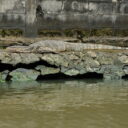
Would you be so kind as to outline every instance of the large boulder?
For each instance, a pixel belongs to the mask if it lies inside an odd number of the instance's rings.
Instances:
[[[37,78],[40,74],[38,71],[30,69],[19,68],[15,70],[9,73],[9,74],[12,78],[10,79],[13,81],[27,81],[36,80]]]
[[[128,65],[126,66],[124,66],[123,69],[126,75],[128,75]]]
[[[111,80],[114,79],[121,79],[122,77],[125,73],[122,68],[123,67],[111,65],[103,65],[100,70],[99,72],[104,74],[104,78],[107,79]]]
[[[106,53],[102,52],[104,53],[101,52],[98,56],[98,58],[97,59],[101,66],[102,65],[113,65],[114,64],[114,60],[115,56],[114,55],[109,53]]]
[[[28,46],[15,46],[7,48],[7,49],[0,52],[0,61],[2,65],[7,64],[11,65],[12,69],[8,69],[8,67],[4,68],[8,70],[14,70],[8,74],[13,78],[10,78],[14,81],[21,81],[36,80],[39,75],[44,75],[55,74],[60,72],[68,76],[75,76],[80,74],[91,73],[91,72],[100,73],[104,74],[104,78],[109,79],[121,78],[123,75],[128,74],[128,70],[126,66],[128,65],[128,55],[127,48],[116,47],[107,45],[82,43],[71,43],[63,41],[49,40],[44,40],[46,41],[41,41],[30,45]],[[29,66],[34,69],[24,69],[25,67],[28,68]],[[3,77],[2,75],[1,80]],[[126,50],[121,50],[124,49]],[[5,78],[6,80],[6,75]]]
[[[39,61],[41,56],[40,54],[28,53],[14,53],[4,52],[0,52],[0,61],[3,63],[7,64],[16,65],[20,63],[27,64],[33,63]]]
[[[68,66],[70,59],[68,62],[68,59],[67,61],[65,57],[60,55],[61,54],[44,54],[43,56],[42,54],[41,60],[45,61],[50,64],[53,65],[57,66],[61,66],[68,67]]]

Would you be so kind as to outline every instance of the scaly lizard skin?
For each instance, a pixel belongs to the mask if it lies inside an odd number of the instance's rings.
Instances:
[[[118,47],[109,45],[95,44],[91,44],[87,43],[89,44],[77,43],[70,43],[62,41],[50,40],[44,40],[46,41],[41,41],[30,45],[28,46],[14,46],[6,48],[5,52],[6,50],[7,52],[22,53],[51,53],[66,52],[74,51],[75,53],[75,51],[79,52],[80,51],[84,51],[90,49],[100,49],[111,50],[109,49],[114,50],[128,50],[128,48],[126,47]]]

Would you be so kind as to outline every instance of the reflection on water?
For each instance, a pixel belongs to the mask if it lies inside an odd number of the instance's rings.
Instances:
[[[109,82],[93,80],[84,81],[80,80],[69,80],[71,81],[61,80],[57,81],[53,80],[54,81],[33,82],[19,83],[1,84],[0,87],[0,128],[128,128],[128,81],[111,81]]]

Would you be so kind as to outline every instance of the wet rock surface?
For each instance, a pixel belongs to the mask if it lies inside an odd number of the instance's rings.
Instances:
[[[60,71],[60,69],[58,68],[49,67],[41,65],[40,65],[36,67],[36,71],[37,70],[41,72],[41,75],[46,75],[59,73]]]
[[[30,69],[32,70],[29,69],[19,68],[9,73],[10,77],[11,75],[11,80],[14,81],[27,81],[36,80],[38,76],[40,73],[38,71],[34,70]]]
[[[8,78],[13,81],[20,81],[37,80],[38,76],[52,75],[55,74],[59,73],[63,74],[67,76],[72,76],[83,75],[87,73],[96,73],[103,74],[104,79],[121,79],[123,76],[128,75],[128,52],[127,48],[117,47],[113,46],[99,45],[98,46],[93,44],[79,44],[71,43],[67,44],[66,42],[52,41],[48,40],[46,41],[42,41],[28,46],[22,47],[17,46],[9,47],[7,49],[0,52],[0,65],[2,65],[2,68],[0,72],[0,81],[4,81]],[[9,69],[8,67],[7,65],[9,65]]]

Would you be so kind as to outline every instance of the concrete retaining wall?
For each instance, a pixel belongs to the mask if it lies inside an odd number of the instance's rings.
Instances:
[[[12,29],[13,27],[24,28],[25,26],[25,0],[0,0],[0,28],[4,27],[7,28],[11,27]]]
[[[0,0],[0,28],[20,28],[24,30],[26,35],[28,36],[32,36],[36,35],[37,31],[37,30],[42,29],[52,30],[73,29],[82,29],[101,28],[105,28],[124,29],[128,29],[128,1],[126,0]]]

